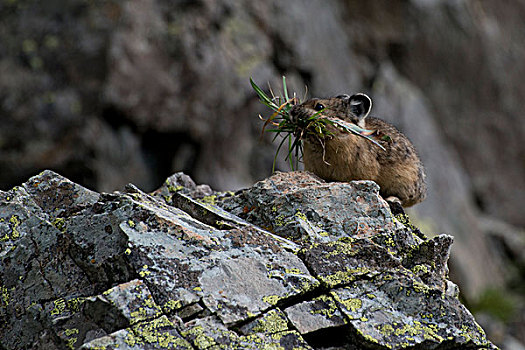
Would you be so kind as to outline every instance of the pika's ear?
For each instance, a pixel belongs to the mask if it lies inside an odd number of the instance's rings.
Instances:
[[[348,98],[350,111],[360,120],[358,121],[364,120],[369,113],[372,107],[372,100],[367,95],[362,93],[358,93]]]

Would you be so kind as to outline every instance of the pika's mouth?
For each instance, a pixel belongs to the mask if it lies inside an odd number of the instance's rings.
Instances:
[[[322,110],[315,113],[301,109],[301,106],[294,106],[289,113],[291,121],[295,128],[293,134],[296,139],[308,141],[330,139],[334,137],[351,137],[353,134],[365,138],[384,150],[385,149],[380,143],[375,140],[376,131],[365,129],[351,122],[333,117],[327,117],[322,114]]]
[[[302,103],[293,95],[292,97],[288,96],[285,79],[283,76],[283,96],[275,96],[271,90],[271,98],[250,78],[250,83],[257,94],[261,102],[273,110],[273,114],[267,118],[259,117],[264,123],[261,134],[266,131],[275,133],[274,140],[280,136],[281,140],[277,148],[273,168],[275,171],[276,158],[283,145],[288,141],[288,151],[286,159],[290,162],[291,169],[294,169],[293,162],[294,157],[297,166],[303,154],[303,145],[301,141],[306,140],[317,140],[324,144],[324,140],[335,137],[344,137],[344,132],[350,137],[352,137],[352,133],[368,140],[384,150],[384,147],[377,142],[372,135],[374,131],[364,129],[355,124],[336,118],[329,117],[322,112],[327,112],[324,104],[320,103],[310,106],[313,100],[318,101],[318,99],[313,99]],[[266,129],[267,125],[271,127]]]

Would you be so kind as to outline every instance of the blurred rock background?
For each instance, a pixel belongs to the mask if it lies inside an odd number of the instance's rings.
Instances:
[[[251,76],[262,87],[269,81],[277,91],[285,74],[290,89],[302,97],[307,85],[309,97],[366,91],[374,100],[373,114],[398,125],[414,142],[428,170],[429,198],[409,213],[428,236],[445,231],[456,237],[450,266],[452,279],[461,286],[462,296],[495,343],[507,349],[524,349],[525,337],[525,148],[522,143],[525,138],[525,2],[518,0],[332,0],[246,1],[224,0],[78,0],[58,1],[0,0],[0,189],[6,190],[44,169],[52,169],[74,181],[96,190],[113,191],[131,182],[148,191],[155,189],[173,172],[184,171],[200,183],[208,183],[215,189],[234,191],[270,175],[277,142],[272,143],[270,134],[259,140],[262,124],[257,114],[268,115],[248,83]],[[289,170],[283,156],[279,157],[278,169]]]

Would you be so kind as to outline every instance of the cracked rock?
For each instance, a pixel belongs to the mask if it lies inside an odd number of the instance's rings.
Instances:
[[[46,171],[7,192],[0,192],[0,349],[231,349],[263,349],[392,348],[445,349],[494,348],[467,309],[459,302],[455,285],[446,279],[448,257],[452,240],[447,234],[427,239],[395,218],[372,182],[326,183],[307,173],[279,173],[238,194],[212,193],[183,174],[177,174],[151,196],[130,184],[121,192],[99,194],[86,189],[51,171]]]

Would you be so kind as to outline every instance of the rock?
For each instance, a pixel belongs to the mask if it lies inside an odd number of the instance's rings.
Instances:
[[[112,349],[144,349],[148,350],[152,349],[172,349],[179,350],[192,349],[190,343],[183,338],[177,331],[173,323],[164,315],[149,322],[141,323],[129,328],[119,330],[109,335],[95,339],[82,345],[79,349],[90,350],[94,350],[103,348]]]
[[[258,182],[250,190],[242,191],[240,195],[224,199],[220,205],[225,209],[238,216],[278,234],[286,234],[290,239],[290,232],[296,232],[292,238],[296,240],[307,240],[327,242],[339,237],[347,236],[350,232],[354,236],[365,237],[394,229],[396,224],[387,204],[379,195],[379,187],[372,181],[357,181],[349,183],[339,183],[327,184],[322,180],[311,174],[299,172],[291,173],[280,173],[266,181]],[[338,210],[343,203],[346,209],[342,211]],[[304,212],[301,208],[308,208]]]
[[[153,195],[163,197],[168,197],[175,193],[180,191],[180,193],[186,194],[193,198],[201,198],[213,195],[212,189],[207,185],[196,185],[194,181],[188,175],[179,172],[167,178],[163,185],[160,188],[153,192]]]
[[[264,328],[254,329],[257,331],[246,335],[238,335],[234,332],[227,329],[216,319],[212,317],[205,318],[189,322],[186,326],[188,330],[184,332],[184,335],[189,338],[196,349],[223,348],[257,349],[273,347],[287,349],[312,349],[302,338],[298,332],[289,330],[285,327],[281,330],[274,328],[268,328],[267,320],[268,316],[265,314],[259,324]]]
[[[286,316],[298,330],[300,333],[305,334],[327,329],[340,327],[348,323],[332,297],[327,295],[322,295],[311,300],[296,304],[285,309]]]
[[[16,188],[0,194],[0,286],[2,296],[0,306],[0,347],[8,349],[28,348],[35,349],[198,349],[229,348],[258,349],[272,347],[287,349],[360,348],[424,349],[447,348],[494,348],[469,312],[459,301],[453,284],[447,280],[447,261],[452,239],[444,234],[425,240],[393,216],[373,183],[360,181],[346,184],[328,184],[305,172],[279,173],[237,194],[215,193],[202,197],[204,186],[198,186],[185,174],[176,174],[151,196],[130,184],[121,192],[97,194],[51,171],[45,171]],[[246,221],[265,222],[277,214],[289,225],[279,229],[278,236]],[[235,212],[246,206],[253,209],[248,212],[241,211],[246,220],[223,210],[218,204]],[[312,214],[296,220],[298,211]]]

